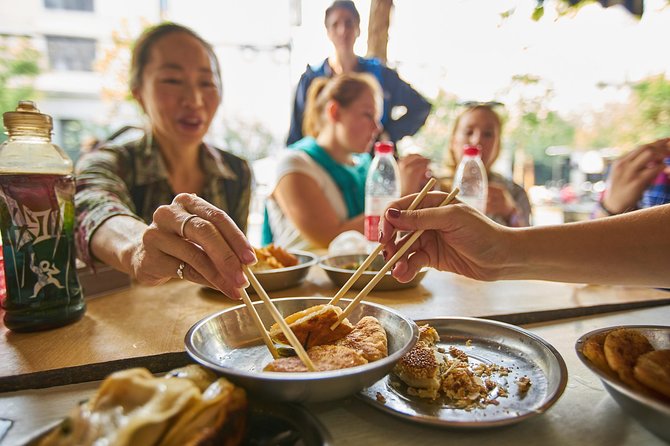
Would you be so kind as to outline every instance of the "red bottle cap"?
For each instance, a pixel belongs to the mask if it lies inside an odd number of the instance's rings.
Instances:
[[[464,155],[469,156],[479,156],[481,152],[481,151],[478,147],[474,146],[466,146],[464,149]]]
[[[376,142],[374,146],[375,153],[384,154],[392,154],[394,151],[394,146],[392,142],[388,141],[379,141],[381,142]]]

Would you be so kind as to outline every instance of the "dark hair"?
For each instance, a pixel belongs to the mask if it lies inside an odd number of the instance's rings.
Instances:
[[[354,17],[357,23],[360,24],[360,15],[353,1],[349,0],[336,0],[326,9],[325,14],[324,23],[327,27],[327,20],[330,13],[337,9],[343,9],[349,11]]]
[[[381,113],[382,101],[382,90],[376,78],[368,73],[344,73],[331,78],[319,77],[313,80],[308,89],[305,111],[303,121],[303,135],[317,137],[323,126],[323,116],[326,105],[331,99],[341,106],[345,108],[355,101],[366,91],[371,91],[378,104],[378,112]]]
[[[134,43],[129,73],[129,86],[131,91],[133,91],[142,85],[142,77],[144,69],[149,61],[150,51],[154,44],[163,37],[169,34],[181,32],[191,36],[200,42],[209,54],[216,81],[218,82],[219,92],[221,92],[222,88],[221,72],[219,62],[212,46],[194,31],[187,27],[171,22],[165,22],[146,29]]]

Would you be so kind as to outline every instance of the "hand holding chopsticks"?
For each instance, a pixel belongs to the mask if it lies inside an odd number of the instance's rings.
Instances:
[[[286,322],[273,303],[264,289],[248,266],[243,264],[242,267],[245,274],[261,299],[268,308],[271,315],[282,331],[288,341],[309,371],[316,371],[315,366],[307,354],[304,348]],[[277,358],[274,346],[261,322],[259,317],[250,301],[244,300],[255,321],[258,319],[257,325],[266,344],[275,358]],[[247,294],[245,290],[243,297]]]
[[[359,293],[349,304],[338,317],[338,321],[331,326],[331,330],[335,328],[352,312],[355,307],[372,289],[394,265],[397,261],[414,243],[424,232],[424,230],[418,230],[411,234],[403,245],[387,262],[377,273],[373,278]],[[459,192],[459,188],[455,188],[451,192],[439,205],[439,207],[446,205],[454,199]]]
[[[383,250],[384,246],[380,244],[373,251],[356,270],[352,276],[347,281],[335,295],[328,304],[334,305],[339,301],[367,269],[374,260]],[[436,178],[430,178],[430,179],[408,207],[408,210],[413,210],[417,207],[427,194],[434,186],[436,182]]]

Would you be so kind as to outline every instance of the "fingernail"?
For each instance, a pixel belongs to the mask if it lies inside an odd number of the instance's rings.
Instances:
[[[381,242],[383,238],[383,231],[379,230],[381,231],[379,231],[378,242]]]
[[[385,260],[389,259],[388,258],[388,254],[386,250],[384,250],[383,249],[382,254]]]
[[[235,276],[235,280],[236,286],[245,288],[249,286],[249,283],[246,276],[242,270],[240,270],[236,272]]]
[[[244,264],[254,264],[258,261],[257,260],[253,251],[251,250],[246,250],[241,253],[241,260],[242,260]]]
[[[387,211],[387,216],[391,217],[392,218],[398,218],[400,215],[400,211],[397,209],[393,208],[389,208]]]

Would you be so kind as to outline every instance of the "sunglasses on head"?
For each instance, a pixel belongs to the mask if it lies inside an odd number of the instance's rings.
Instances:
[[[504,103],[497,101],[462,101],[464,102],[459,102],[457,105],[465,107],[472,107],[483,106],[491,108],[500,107],[504,106]]]

